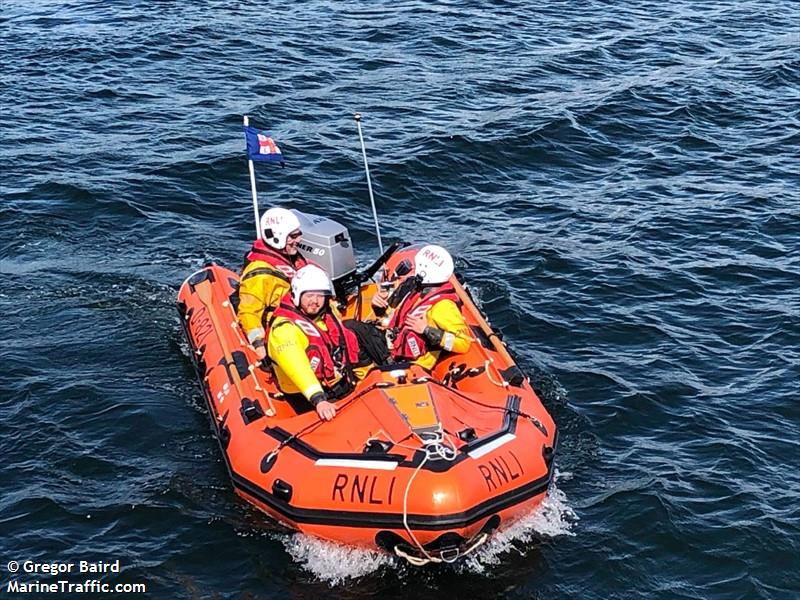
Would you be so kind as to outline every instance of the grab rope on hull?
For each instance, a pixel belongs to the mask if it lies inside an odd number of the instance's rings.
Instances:
[[[414,557],[395,546],[395,553],[399,556],[404,558],[417,567],[431,562],[438,563],[454,563],[463,553],[456,547],[452,556],[445,556],[446,551],[441,551],[438,557],[430,554],[419,541],[408,524],[408,498],[411,486],[418,473],[431,458],[438,458],[450,462],[454,461],[457,456],[457,450],[449,438],[446,443],[444,433],[440,427],[433,437],[427,434],[425,438],[418,436],[422,442],[425,455],[409,479],[403,497],[403,525],[410,538],[425,558]],[[475,548],[471,546],[470,551]]]
[[[487,541],[489,537],[489,533],[483,532],[470,546],[462,551],[455,549],[456,555],[452,560],[448,559],[435,557],[425,558],[416,557],[406,552],[397,546],[395,546],[394,551],[397,556],[406,560],[413,566],[423,566],[432,562],[437,563],[445,562],[446,563],[452,563],[460,557],[463,558],[470,554]],[[441,551],[443,556],[445,551]]]

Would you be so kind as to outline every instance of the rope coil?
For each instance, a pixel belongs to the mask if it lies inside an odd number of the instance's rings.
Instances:
[[[414,557],[404,552],[395,545],[395,551],[397,555],[403,557],[415,566],[421,566],[430,562],[439,563],[443,562],[450,563],[454,562],[460,557],[460,552],[456,547],[455,556],[446,558],[441,552],[439,557],[432,556],[419,541],[408,524],[408,497],[413,482],[420,471],[431,458],[438,458],[450,462],[454,461],[458,455],[454,444],[441,428],[431,434],[428,434],[424,437],[417,435],[421,442],[424,456],[420,463],[411,475],[405,489],[403,499],[403,525],[410,538],[425,558]]]

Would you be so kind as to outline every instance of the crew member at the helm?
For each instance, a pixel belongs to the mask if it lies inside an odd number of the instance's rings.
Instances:
[[[315,407],[320,418],[330,420],[336,415],[336,407],[332,401],[344,396],[352,391],[357,380],[365,374],[364,365],[359,363],[359,348],[357,339],[350,329],[344,327],[328,305],[333,291],[331,283],[326,273],[315,265],[307,265],[298,270],[291,283],[291,291],[282,298],[269,323],[270,332],[267,344],[268,354],[272,361],[279,389],[293,401],[301,395]]]
[[[444,248],[436,245],[426,245],[418,251],[414,259],[414,283],[405,286],[406,293],[386,322],[387,327],[394,335],[391,350],[394,360],[410,360],[429,370],[433,368],[442,351],[457,353],[467,353],[472,341],[469,328],[460,310],[461,302],[449,281],[454,269],[452,257]],[[372,300],[373,309],[376,315],[384,314],[389,306],[386,292],[374,296]]]
[[[281,298],[289,289],[291,280],[296,271],[308,263],[298,252],[298,244],[302,234],[297,216],[289,210],[277,207],[266,210],[261,219],[262,238],[255,241],[246,256],[241,274],[237,315],[240,323],[260,359],[264,358],[266,354],[265,344],[266,326],[274,309],[278,306]]]

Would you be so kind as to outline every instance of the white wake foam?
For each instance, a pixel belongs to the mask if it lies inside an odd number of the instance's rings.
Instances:
[[[362,577],[376,571],[382,566],[394,564],[394,558],[385,553],[340,545],[303,534],[297,534],[287,537],[281,537],[287,551],[297,563],[320,580],[333,585],[342,584],[345,580]]]
[[[551,537],[576,534],[571,530],[579,518],[567,504],[566,495],[557,488],[556,481],[569,479],[572,475],[556,471],[554,481],[541,505],[529,515],[496,533],[481,547],[459,564],[456,568],[482,574],[488,567],[501,563],[502,555],[510,551],[525,554],[527,545],[542,536]],[[385,566],[397,569],[406,563],[385,553],[340,545],[302,534],[296,534],[291,536],[279,536],[287,551],[297,563],[320,580],[335,585],[370,574]]]
[[[576,534],[571,530],[579,518],[568,505],[566,496],[553,482],[541,505],[529,515],[496,533],[472,555],[467,557],[461,564],[467,570],[478,573],[484,573],[487,566],[501,564],[503,554],[513,551],[523,555],[530,543],[544,536],[551,537]],[[566,474],[561,477],[566,479],[570,476]]]

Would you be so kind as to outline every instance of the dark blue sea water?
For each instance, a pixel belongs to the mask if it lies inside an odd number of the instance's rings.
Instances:
[[[800,3],[763,0],[644,2],[302,2],[292,3],[3,0],[0,4],[0,311],[0,569],[3,598],[10,580],[52,582],[57,577],[8,573],[7,561],[121,561],[122,573],[101,576],[109,583],[147,583],[149,598],[794,598],[800,586]],[[173,304],[179,283],[209,259],[237,268],[254,231],[240,119],[245,112],[271,131],[284,150],[287,168],[258,168],[262,207],[279,202],[347,223],[365,264],[377,253],[353,112],[361,110],[384,240],[432,241],[450,248],[492,322],[503,329],[561,427],[557,480],[546,509],[462,566],[414,570],[385,558],[342,550],[283,533],[234,496],[208,421]]]

